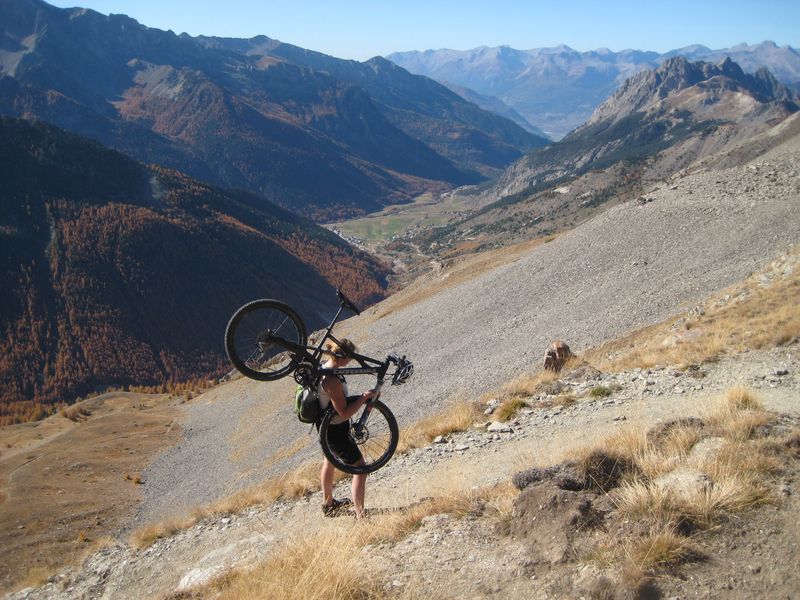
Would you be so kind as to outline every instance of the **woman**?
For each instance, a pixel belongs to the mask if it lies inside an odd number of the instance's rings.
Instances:
[[[370,399],[374,396],[374,391],[365,392],[359,396],[348,396],[346,382],[343,376],[327,375],[321,379],[319,391],[319,401],[323,411],[331,403],[337,414],[331,421],[328,431],[328,439],[332,451],[346,463],[357,465],[365,463],[358,446],[349,438],[349,419]],[[333,499],[333,483],[335,467],[325,458],[321,469],[320,476],[324,502],[322,507],[323,513],[327,516],[334,516],[343,507],[352,503],[349,499]],[[351,355],[357,350],[351,340],[343,339],[340,345],[332,342],[327,345],[329,359],[323,364],[324,368],[343,368],[352,360]],[[356,519],[362,519],[364,515],[364,505],[366,474],[355,474],[352,481],[352,494]]]

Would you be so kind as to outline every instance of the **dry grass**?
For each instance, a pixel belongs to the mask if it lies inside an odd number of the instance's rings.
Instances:
[[[468,430],[475,422],[484,418],[480,403],[466,400],[466,396],[463,393],[448,401],[448,407],[442,412],[417,422],[402,430],[397,450],[398,453],[405,453],[412,449],[427,445],[438,436]]]
[[[540,393],[549,385],[580,362],[576,359],[569,359],[565,364],[560,374],[555,372],[542,370],[534,373],[524,373],[503,386],[497,391],[485,394],[479,399],[479,404],[485,404],[489,399],[496,398],[502,402],[492,415],[492,420],[505,421],[511,418],[522,408],[530,405],[527,399]],[[564,394],[555,398],[551,404],[569,406],[575,402],[575,398],[570,394]]]
[[[177,517],[163,520],[156,523],[149,524],[139,528],[133,532],[130,538],[130,542],[133,547],[140,549],[145,548],[153,544],[156,540],[167,537],[190,527],[199,521],[203,515],[198,512],[187,516]]]
[[[800,291],[800,268],[784,269],[779,264],[755,274],[743,282],[712,297],[701,308],[666,322],[638,330],[627,336],[600,346],[585,353],[585,358],[597,368],[607,371],[618,371],[637,367],[646,368],[658,365],[683,365],[713,361],[723,354],[781,345],[800,337],[800,312],[796,307]],[[761,282],[765,275],[773,276],[772,283],[766,286]],[[794,249],[790,260],[796,260],[800,249]]]
[[[77,423],[83,422],[91,416],[91,411],[87,408],[80,404],[79,404],[64,408],[58,413],[63,417]]]
[[[139,484],[140,485],[144,483],[143,478],[142,480],[141,474],[137,473],[127,473],[124,478],[128,481],[130,481],[135,484]]]
[[[679,565],[689,561],[698,559],[701,555],[692,540],[681,534],[674,527],[666,526],[654,526],[643,535],[625,542],[622,549],[622,558],[619,562],[623,585],[632,590],[640,589],[643,583],[648,581],[653,574],[672,570]]]
[[[748,388],[736,387],[728,390],[719,405],[705,415],[705,419],[715,430],[716,434],[729,439],[739,441],[746,441],[751,439],[758,429],[766,425],[770,419],[769,415],[764,412],[762,404]]]
[[[478,490],[467,490],[457,487],[436,497],[427,499],[400,510],[374,515],[362,523],[343,525],[333,524],[310,535],[306,534],[288,540],[272,554],[271,558],[254,569],[229,573],[201,589],[195,590],[194,597],[232,598],[245,600],[267,598],[272,600],[329,599],[356,600],[382,600],[389,597],[398,599],[396,592],[389,595],[383,591],[383,572],[370,566],[369,555],[362,551],[366,546],[383,542],[396,542],[417,529],[426,517],[443,514],[459,517],[470,514],[484,514],[497,519],[510,512],[512,499],[517,493],[509,484]],[[406,599],[427,597],[423,590],[412,586],[405,589],[400,597]]]
[[[737,411],[746,410],[763,411],[763,406],[750,389],[742,386],[738,386],[730,389],[725,394],[722,408],[729,414]]]
[[[525,374],[518,376],[510,382],[504,385],[499,392],[500,399],[504,400],[519,397],[529,397],[535,395],[540,390],[542,386],[555,381],[559,377],[558,373],[543,370],[535,373]],[[568,361],[563,372],[569,371],[570,361]]]
[[[503,402],[493,413],[492,416],[493,420],[500,421],[507,421],[518,413],[521,409],[529,406],[528,402],[518,397],[514,397]]]
[[[579,469],[591,454],[619,457],[630,464],[623,474],[620,485],[609,494],[628,530],[623,540],[602,538],[583,559],[617,572],[624,587],[634,591],[656,576],[688,561],[701,558],[694,539],[686,533],[698,528],[704,529],[715,525],[727,515],[754,506],[776,500],[774,477],[782,471],[782,457],[788,448],[787,444],[764,438],[765,426],[771,418],[752,391],[745,388],[732,388],[699,420],[680,420],[650,436],[641,428],[624,430],[602,441],[599,445],[576,454]],[[698,473],[705,475],[709,481],[673,487],[660,477],[677,469],[685,469],[687,474]],[[693,452],[696,444],[704,438],[713,438],[701,452]]]
[[[247,600],[268,598],[272,600],[368,600],[381,598],[382,594],[376,577],[365,568],[356,537],[340,531],[329,531],[312,536],[299,536],[288,541],[274,553],[272,558],[255,569],[231,573],[217,580],[207,588],[207,595],[225,599]]]
[[[625,482],[613,495],[619,511],[632,516],[646,518],[666,524],[690,521],[695,524],[710,525],[727,513],[772,500],[774,496],[767,482],[769,476],[779,471],[780,463],[771,452],[769,444],[751,439],[758,428],[769,422],[770,416],[759,408],[761,404],[750,391],[742,388],[733,388],[727,392],[715,408],[705,416],[705,430],[723,439],[718,451],[691,457],[690,452],[703,434],[698,427],[686,424],[673,427],[657,444],[648,440],[642,431],[630,431],[607,441],[608,446],[616,449],[636,464],[639,474],[635,479]],[[708,476],[711,485],[693,487],[679,494],[658,484],[657,478],[680,467],[694,469]]]
[[[582,456],[597,452],[620,456],[634,465],[623,475],[621,484],[609,494],[628,532],[622,539],[602,537],[583,559],[618,573],[619,583],[635,595],[656,577],[690,561],[703,559],[691,531],[713,527],[729,514],[776,500],[774,476],[782,472],[787,444],[764,437],[770,415],[763,410],[757,397],[747,388],[731,388],[700,420],[679,420],[650,437],[643,429],[628,429],[606,439],[592,450],[584,450]],[[687,474],[702,473],[709,481],[674,487],[660,477],[677,469],[685,469]],[[692,451],[703,438],[710,438],[709,443],[699,452]]]
[[[560,394],[554,398],[549,403],[550,406],[559,406],[568,407],[573,405],[577,402],[577,398],[574,394],[570,393],[563,393],[565,394]]]
[[[189,528],[201,520],[214,515],[237,514],[252,506],[270,504],[278,500],[302,498],[320,489],[319,472],[321,463],[315,461],[306,463],[295,469],[251,487],[237,492],[210,505],[195,508],[187,515],[167,519],[141,527],[131,534],[130,542],[134,547],[145,548],[159,539],[168,537],[181,530]],[[343,480],[347,475],[336,470],[333,483]]]

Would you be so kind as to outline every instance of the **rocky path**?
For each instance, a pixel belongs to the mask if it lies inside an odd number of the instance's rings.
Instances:
[[[373,510],[405,507],[424,497],[441,494],[454,486],[483,486],[509,479],[514,472],[532,464],[549,465],[562,459],[565,454],[627,426],[649,426],[661,420],[698,414],[729,387],[742,384],[755,389],[768,409],[800,416],[800,345],[796,344],[774,350],[749,352],[703,367],[702,375],[668,368],[596,375],[577,381],[565,378],[564,383],[580,400],[568,407],[525,409],[507,425],[490,432],[483,424],[393,459],[386,467],[369,478],[368,507]],[[302,500],[252,508],[241,514],[209,519],[139,552],[121,544],[105,548],[88,559],[83,568],[66,571],[40,589],[24,591],[9,598],[147,598],[194,586],[232,567],[254,564],[268,556],[276,544],[299,534],[329,526],[342,527],[343,519],[327,520],[319,512],[319,493]],[[524,550],[507,541],[501,551],[493,541],[495,535],[484,522],[454,519],[443,515],[427,518],[422,527],[400,543],[383,545],[370,549],[370,558],[386,579],[386,585],[401,588],[421,581],[434,587],[447,585],[449,597],[484,597],[502,588],[505,597],[528,597],[533,591],[530,575],[524,567]],[[594,386],[620,387],[611,397],[594,399],[587,395]],[[550,398],[545,395],[528,400],[547,403]],[[430,560],[436,560],[436,570],[430,568]]]

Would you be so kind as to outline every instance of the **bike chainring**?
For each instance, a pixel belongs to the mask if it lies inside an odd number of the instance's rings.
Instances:
[[[316,371],[311,363],[307,362],[300,362],[296,368],[293,374],[295,381],[299,384],[305,387],[311,387],[314,383]]]

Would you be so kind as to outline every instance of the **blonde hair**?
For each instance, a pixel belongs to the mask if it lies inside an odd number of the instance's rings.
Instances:
[[[332,341],[327,342],[325,346],[329,353],[342,353],[349,356],[353,354],[357,351],[357,347],[351,340],[344,338],[337,344],[336,342]]]

